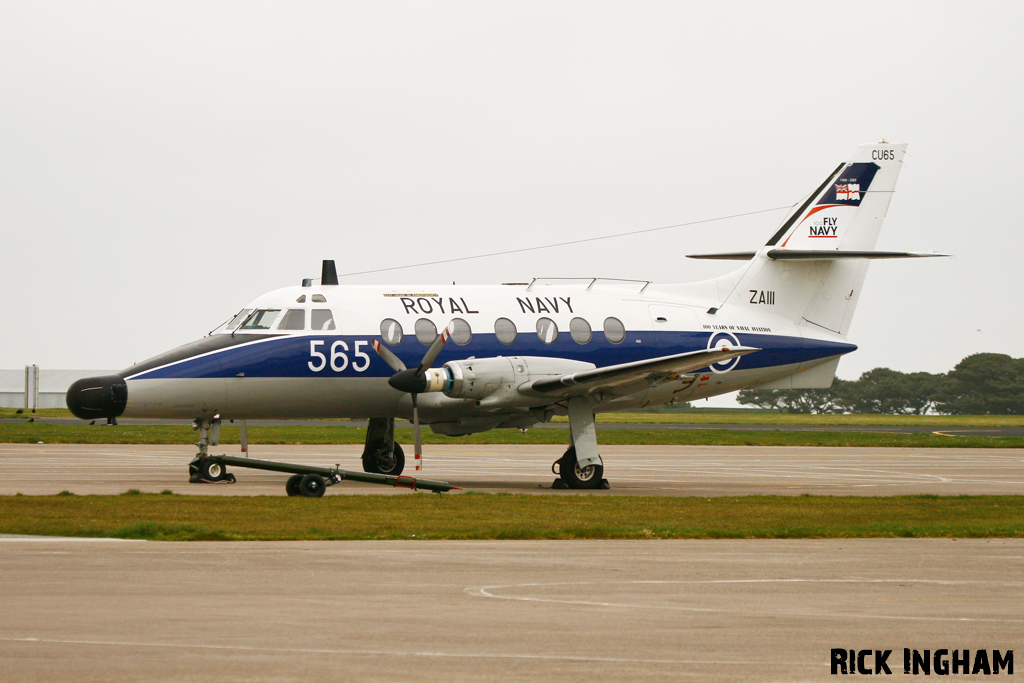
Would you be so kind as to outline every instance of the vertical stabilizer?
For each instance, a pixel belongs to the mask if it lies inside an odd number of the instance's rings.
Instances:
[[[769,312],[846,336],[869,263],[867,259],[820,259],[790,260],[784,252],[831,251],[869,251],[874,249],[901,168],[906,144],[877,143],[858,146],[849,160],[840,166],[803,202],[793,211],[743,272],[724,304],[732,306],[767,308]]]

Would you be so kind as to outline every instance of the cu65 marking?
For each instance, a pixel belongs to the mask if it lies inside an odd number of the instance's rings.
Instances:
[[[312,372],[317,373],[325,370],[329,364],[331,369],[335,372],[343,372],[350,366],[350,360],[348,355],[349,347],[345,341],[339,340],[331,343],[329,354],[316,350],[327,343],[323,340],[310,340],[310,357],[318,360],[315,364],[312,360],[306,363]],[[352,369],[357,372],[363,372],[369,368],[371,360],[369,354],[360,349],[370,345],[370,341],[360,340],[353,343],[354,348],[352,354],[355,360],[351,364]]]

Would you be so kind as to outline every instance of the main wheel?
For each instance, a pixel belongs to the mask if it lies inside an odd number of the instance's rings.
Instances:
[[[603,473],[603,465],[591,465],[581,468],[577,460],[576,447],[570,447],[559,461],[559,475],[563,482],[571,489],[596,489],[602,487]]]
[[[309,474],[302,476],[299,485],[299,491],[302,496],[311,497],[323,497],[326,488],[326,484],[324,478],[316,474]]]
[[[389,453],[384,446],[363,455],[362,460],[363,468],[365,472],[399,476],[404,469],[405,459],[402,447],[396,441],[393,445],[393,450]]]
[[[288,478],[285,486],[287,495],[291,497],[302,495],[299,487],[304,475],[300,474],[295,474]]]
[[[199,478],[210,481],[219,481],[226,478],[226,468],[222,463],[208,459],[201,459],[198,465]]]

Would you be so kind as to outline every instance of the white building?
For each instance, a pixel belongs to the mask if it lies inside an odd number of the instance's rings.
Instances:
[[[27,366],[23,369],[11,370],[0,370],[0,408],[21,408],[30,410],[34,408],[66,408],[65,395],[71,384],[81,378],[114,374],[117,371],[103,370],[53,370],[43,369],[36,366]]]

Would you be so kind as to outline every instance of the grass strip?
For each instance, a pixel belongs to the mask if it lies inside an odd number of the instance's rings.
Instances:
[[[224,497],[129,493],[118,496],[78,496],[66,493],[53,496],[0,496],[0,533],[178,541],[201,540],[269,540],[494,539],[634,539],[962,537],[1024,537],[1024,496],[906,496],[890,497],[760,496],[700,498],[589,495],[539,496],[518,494],[406,495],[329,495],[320,499],[277,497]]]
[[[596,418],[599,423],[652,424],[733,424],[756,425],[845,425],[868,426],[1014,427],[1024,426],[1024,415],[878,415],[856,414],[825,415],[791,414],[773,411],[760,411],[714,412],[708,409],[699,409],[683,412],[599,413]],[[568,417],[554,416],[553,422],[568,422]]]
[[[598,430],[601,444],[650,445],[691,445],[840,447],[844,446],[922,448],[952,447],[967,448],[1024,448],[1024,437],[974,437],[944,436],[931,433],[843,432],[813,431],[800,432],[773,430],[742,431],[724,430],[667,430],[647,429],[639,426],[635,429]],[[0,424],[0,443],[153,444],[183,445],[194,443],[198,436],[190,427],[171,425],[136,425],[100,426],[35,423]],[[250,427],[248,431],[249,442],[256,444],[327,445],[332,444],[363,444],[366,432],[364,428],[340,426],[276,426],[272,427]],[[429,444],[568,444],[568,424],[565,429],[531,430],[525,433],[512,429],[499,429],[464,437],[448,437],[424,431],[423,442]],[[239,444],[239,427],[226,425],[221,432],[221,444]],[[412,443],[412,429],[398,428],[395,435],[400,443]]]

